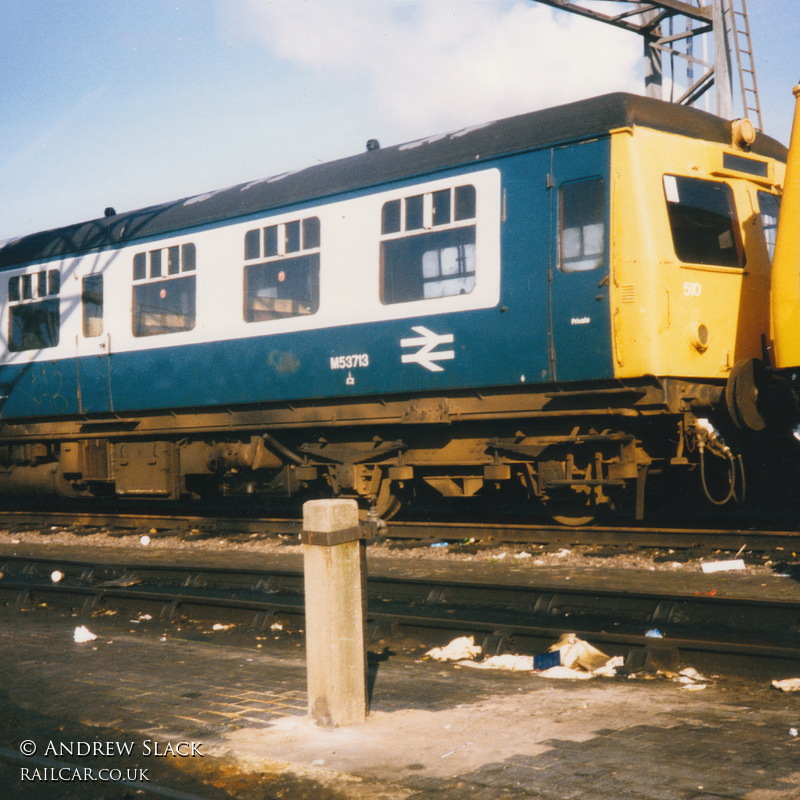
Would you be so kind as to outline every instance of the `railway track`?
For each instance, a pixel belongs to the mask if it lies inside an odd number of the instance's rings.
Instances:
[[[552,525],[513,523],[421,521],[391,521],[372,528],[368,535],[408,542],[457,542],[472,540],[486,544],[527,544],[628,546],[648,548],[664,548],[736,551],[746,549],[751,552],[800,552],[800,532],[789,530],[762,530],[741,528],[588,526],[576,528]],[[167,515],[48,511],[39,512],[5,511],[0,516],[0,524],[8,528],[35,528],[45,533],[58,529],[68,529],[77,535],[107,531],[112,536],[122,538],[148,532],[151,536],[168,537],[184,540],[210,538],[251,540],[257,537],[268,539],[283,536],[299,536],[303,521],[296,519],[178,515]]]
[[[508,652],[532,655],[544,651],[561,633],[572,632],[612,655],[624,655],[630,671],[653,667],[673,669],[682,664],[728,673],[790,674],[800,668],[800,601],[763,600],[642,591],[589,590],[578,587],[495,584],[465,580],[441,580],[369,576],[368,629],[372,645],[403,641],[426,647],[441,644],[456,636],[472,634],[489,654]],[[0,603],[23,611],[45,606],[83,616],[118,612],[152,619],[155,624],[225,622],[248,634],[278,628],[299,634],[303,627],[303,573],[290,569],[256,570],[185,567],[136,563],[106,563],[0,555]]]

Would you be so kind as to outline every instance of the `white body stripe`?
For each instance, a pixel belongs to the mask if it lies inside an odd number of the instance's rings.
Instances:
[[[4,272],[0,277],[0,342],[3,363],[26,363],[32,361],[49,361],[83,355],[137,351],[290,332],[493,307],[500,299],[501,172],[495,168],[359,196],[241,222],[185,232],[166,238],[138,241],[120,249],[100,251]],[[384,305],[380,299],[381,208],[385,202],[395,199],[468,183],[476,187],[476,274],[474,287],[469,293]],[[320,303],[317,313],[258,322],[246,323],[243,318],[244,266],[244,236],[249,229],[317,215],[321,222]],[[196,247],[196,325],[193,330],[136,338],[132,332],[132,296],[133,258],[136,253],[192,242]],[[8,278],[48,269],[58,269],[61,274],[61,319],[59,345],[45,349],[9,353],[7,340],[9,327]],[[81,278],[92,273],[104,274],[104,335],[86,339],[82,334]],[[428,352],[429,363],[448,357],[439,352]],[[415,360],[414,354],[402,356],[404,361]]]

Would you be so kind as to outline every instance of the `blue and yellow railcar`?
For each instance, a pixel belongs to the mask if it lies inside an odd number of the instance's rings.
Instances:
[[[770,266],[786,150],[748,125],[638,96],[613,94],[384,149],[374,141],[358,156],[166,204],[12,240],[0,248],[0,492],[124,497],[289,496],[321,491],[359,498],[386,516],[422,490],[460,498],[497,491],[539,505],[566,522],[585,521],[604,508],[629,508],[641,518],[648,476],[672,471],[706,476],[704,457],[721,459],[725,480],[704,490],[715,503],[735,498],[742,465],[736,439],[769,426],[756,393],[770,339]]]

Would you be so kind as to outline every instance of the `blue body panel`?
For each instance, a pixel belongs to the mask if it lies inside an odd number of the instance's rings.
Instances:
[[[501,170],[505,214],[501,235],[501,292],[498,307],[302,331],[183,346],[169,346],[172,335],[163,335],[165,347],[19,365],[0,365],[0,394],[5,396],[0,411],[3,419],[132,412],[170,408],[202,408],[397,393],[432,393],[506,386],[520,387],[559,381],[599,380],[613,377],[608,297],[598,301],[598,286],[608,274],[608,265],[592,273],[561,274],[556,267],[558,227],[557,182],[609,173],[609,142],[606,138],[587,143],[512,155],[480,167],[495,166]],[[592,324],[572,326],[568,320],[589,315]],[[471,169],[449,170],[450,175]]]
[[[523,383],[547,364],[541,360],[541,350],[514,347],[513,318],[496,309],[420,319],[400,320],[188,346],[112,354],[109,359],[97,357],[31,364],[28,368],[9,366],[0,367],[0,385],[7,396],[2,409],[3,418],[50,416],[172,408],[196,408],[307,399],[412,392],[438,392],[484,386]],[[453,338],[420,355],[431,335]],[[402,364],[403,355],[421,360]],[[113,409],[108,406],[108,385],[113,399]],[[80,399],[77,390],[78,370],[81,376]],[[403,347],[400,342],[409,339],[416,343]],[[353,365],[332,368],[333,363]]]

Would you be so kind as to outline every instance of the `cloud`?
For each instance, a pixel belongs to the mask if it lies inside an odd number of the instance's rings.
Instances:
[[[642,45],[638,36],[527,0],[337,0],[336,4],[327,0],[226,0],[217,7],[229,37],[253,39],[267,49],[270,55],[342,82],[356,80],[369,87],[369,103],[397,133],[414,136],[514,114],[611,91],[642,91],[643,85],[639,71]]]

